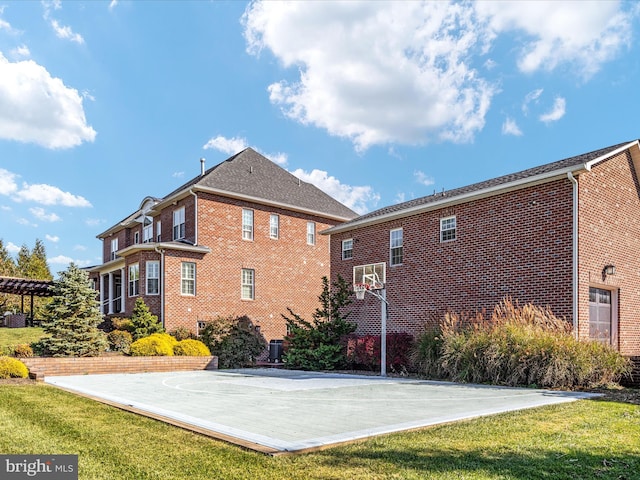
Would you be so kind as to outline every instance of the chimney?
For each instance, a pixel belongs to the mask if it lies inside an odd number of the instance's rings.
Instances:
[[[201,176],[204,176],[205,172],[205,160],[204,158],[200,158],[201,168]]]

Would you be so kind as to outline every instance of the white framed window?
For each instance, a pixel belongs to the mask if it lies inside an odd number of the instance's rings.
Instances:
[[[456,216],[453,216],[440,219],[440,241],[443,242],[454,240],[456,239],[456,231],[457,225]]]
[[[143,243],[148,243],[153,241],[153,225],[151,222],[149,225],[145,225],[143,228]]]
[[[133,297],[139,295],[139,264],[135,264],[129,265],[128,274],[128,289],[129,297]]]
[[[254,296],[255,276],[253,269],[242,269],[241,282],[241,299],[246,300],[254,300]]]
[[[401,265],[403,262],[403,229],[399,228],[390,231],[390,265]]]
[[[182,207],[173,211],[173,240],[184,239],[185,237],[185,207]]]
[[[118,238],[115,238],[111,240],[110,260],[115,260],[116,256],[116,253],[118,249]]]
[[[182,262],[181,267],[181,295],[195,295],[196,269],[196,264],[193,262]]]
[[[315,245],[316,239],[316,227],[315,222],[307,222],[307,244],[310,245]]]
[[[146,295],[159,295],[159,261],[146,261]]]
[[[342,241],[342,258],[343,260],[352,259],[353,257],[353,239],[347,239]]]
[[[137,231],[135,232],[134,233],[134,244],[139,244],[140,242],[140,233],[141,232]]]
[[[161,242],[161,221],[157,221],[156,224],[156,242]]]
[[[253,240],[254,222],[254,214],[253,210],[247,209],[242,209],[242,240]]]
[[[270,217],[270,226],[269,230],[270,238],[273,239],[278,239],[279,237],[279,215],[275,214],[271,214]]]

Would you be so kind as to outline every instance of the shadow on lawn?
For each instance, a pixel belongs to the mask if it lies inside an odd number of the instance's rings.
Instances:
[[[320,454],[328,464],[338,466],[348,460],[349,467],[367,469],[374,463],[392,464],[398,466],[399,472],[414,473],[418,476],[438,475],[445,478],[460,478],[466,474],[477,472],[501,478],[509,478],[525,480],[546,479],[588,479],[586,478],[629,480],[636,478],[640,469],[640,456],[636,455],[603,457],[579,450],[568,455],[546,451],[532,452],[527,456],[514,453],[498,453],[489,451],[475,450],[460,452],[452,450],[442,451],[423,451],[416,449],[395,449],[386,445],[372,445],[368,443],[366,448],[352,448],[346,455],[335,450],[327,450]]]
[[[640,389],[626,388],[610,389],[603,389],[591,390],[589,392],[601,394],[602,396],[592,398],[591,400],[598,401],[604,401],[626,403],[637,405],[640,405]]]

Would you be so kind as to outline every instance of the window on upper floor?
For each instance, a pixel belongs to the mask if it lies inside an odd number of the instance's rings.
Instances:
[[[403,262],[403,229],[399,228],[390,231],[390,265],[401,265]]]
[[[184,239],[186,235],[185,224],[185,206],[173,211],[173,240]]]
[[[279,215],[275,214],[271,214],[270,217],[270,228],[269,230],[270,238],[274,239],[278,239],[279,237]]]
[[[456,239],[456,229],[457,227],[456,216],[453,216],[440,219],[440,241],[443,242],[454,240]]]
[[[196,264],[192,262],[182,262],[181,267],[181,295],[195,295],[196,273]]]
[[[307,244],[310,245],[315,245],[316,239],[316,227],[315,222],[307,222]]]
[[[253,210],[247,209],[242,209],[242,240],[253,240],[254,224],[254,214]]]
[[[146,295],[159,295],[159,261],[146,261]]]
[[[115,260],[116,256],[116,253],[118,249],[118,238],[115,238],[111,240],[110,260]]]
[[[148,243],[153,241],[153,223],[148,224],[150,225],[145,225],[143,228],[143,243]]]
[[[139,264],[136,263],[129,266],[128,273],[129,273],[128,278],[128,287],[129,297],[131,297],[139,295]]]
[[[134,244],[136,244],[140,243],[140,235],[139,231],[135,231],[137,232],[134,232]]]
[[[161,221],[157,221],[156,224],[156,242],[161,242]]]
[[[255,277],[255,273],[253,269],[242,269],[241,282],[241,299],[246,300],[254,300],[254,291],[255,283],[254,281]]]
[[[353,257],[353,239],[347,239],[342,241],[342,259],[345,260],[352,259]]]

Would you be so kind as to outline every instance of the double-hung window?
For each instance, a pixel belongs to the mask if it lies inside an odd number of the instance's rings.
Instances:
[[[241,284],[241,299],[246,300],[254,300],[254,296],[255,276],[253,269],[242,269]]]
[[[352,259],[353,257],[353,239],[347,239],[342,241],[342,258],[343,260]]]
[[[161,221],[157,221],[156,224],[156,242],[161,242]]]
[[[117,251],[118,249],[118,238],[115,238],[111,240],[110,260],[115,260]]]
[[[150,225],[145,225],[143,228],[143,243],[148,243],[153,241],[153,223],[148,224]]]
[[[135,232],[134,233],[134,244],[139,244],[140,242],[140,233],[141,232],[137,231]]]
[[[159,295],[159,261],[146,261],[146,295]]]
[[[254,220],[254,214],[253,210],[247,209],[242,209],[242,240],[253,240]]]
[[[307,222],[307,244],[310,245],[315,245],[316,239],[316,227],[315,222]]]
[[[192,262],[182,262],[181,267],[181,295],[195,295],[196,269],[196,264]]]
[[[269,232],[271,240],[272,239],[278,239],[279,237],[279,215],[275,214],[271,214],[270,217],[270,227]]]
[[[390,231],[390,265],[401,265],[403,262],[403,229],[399,228]]]
[[[182,207],[173,211],[173,240],[185,239],[185,207]]]
[[[440,241],[443,242],[454,240],[456,239],[456,226],[457,228],[456,216],[453,216],[440,219]]]
[[[139,295],[139,264],[136,263],[129,266],[128,289],[129,297],[133,297]]]

